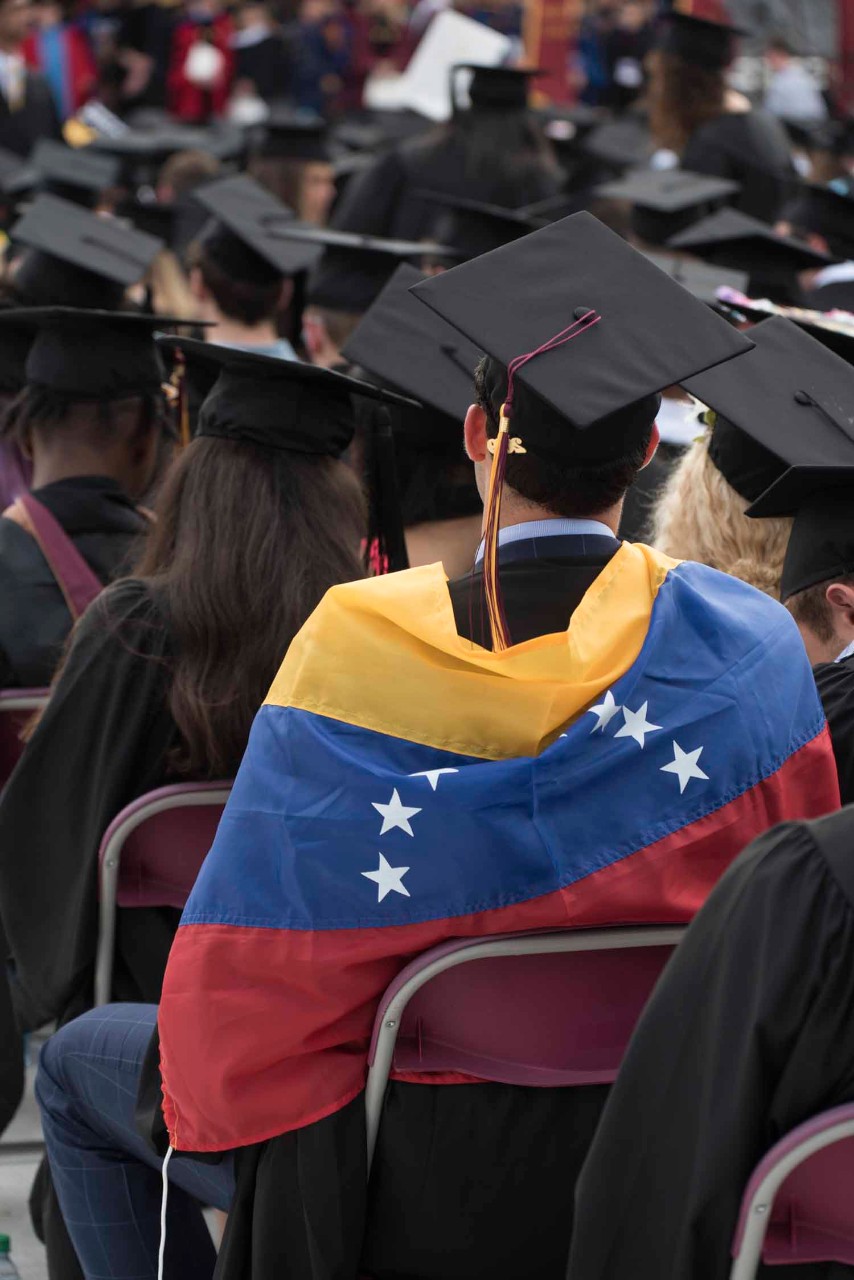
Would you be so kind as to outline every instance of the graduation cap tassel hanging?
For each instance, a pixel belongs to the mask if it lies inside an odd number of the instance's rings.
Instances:
[[[499,580],[498,565],[498,549],[501,501],[506,472],[508,454],[527,452],[522,439],[510,435],[515,375],[523,366],[536,357],[562,346],[600,322],[601,318],[594,310],[583,310],[573,323],[533,351],[517,357],[509,363],[507,394],[501,412],[497,437],[489,441],[487,447],[493,458],[485,507],[484,530],[484,589],[494,652],[509,648],[510,638]]]
[[[190,443],[191,437],[189,414],[188,391],[186,372],[186,359],[182,350],[176,348],[174,352],[174,370],[172,380],[173,386],[177,394],[176,398],[179,438],[182,449]]]
[[[366,553],[366,567],[377,575],[409,568],[400,500],[390,413],[387,405],[379,404],[371,408],[371,470],[369,490],[371,508]]]

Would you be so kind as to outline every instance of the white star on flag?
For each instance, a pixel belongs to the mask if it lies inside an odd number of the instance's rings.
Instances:
[[[627,706],[623,707],[625,723],[615,734],[615,738],[632,737],[644,749],[646,734],[658,730],[662,727],[651,723],[646,720],[648,702],[644,702],[638,711],[631,711]]]
[[[372,806],[383,816],[383,825],[380,834],[383,835],[392,829],[399,828],[410,836],[414,835],[409,819],[422,811],[420,808],[404,806],[400,799],[398,790],[396,788],[389,803],[383,804],[372,802]]]
[[[378,903],[382,902],[389,892],[395,892],[407,897],[411,896],[408,890],[402,883],[403,876],[409,871],[410,867],[392,867],[380,852],[379,857],[379,865],[377,870],[362,872],[362,876],[376,883],[378,887]]]
[[[411,777],[423,777],[427,779],[433,791],[436,792],[440,776],[446,774],[454,774],[460,771],[455,768],[440,768],[440,769],[417,772],[409,775]]]
[[[597,722],[590,733],[602,732],[622,708],[614,700],[612,692],[608,691],[603,702],[588,709],[588,714],[594,714],[598,717]]]
[[[698,767],[698,760],[704,749],[703,746],[692,752],[685,752],[674,739],[672,744],[674,749],[674,760],[661,768],[661,771],[675,774],[679,778],[680,794],[683,794],[690,779],[709,780],[708,775]]]

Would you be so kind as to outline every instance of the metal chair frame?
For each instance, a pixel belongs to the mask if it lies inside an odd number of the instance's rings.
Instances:
[[[730,1280],[755,1280],[759,1268],[777,1194],[791,1173],[819,1151],[847,1138],[854,1137],[854,1108],[850,1105],[836,1109],[841,1117],[832,1121],[833,1112],[828,1113],[827,1127],[815,1132],[816,1118],[807,1122],[781,1140],[780,1145],[788,1148],[777,1161],[770,1160],[774,1148],[764,1159],[770,1162],[770,1167],[753,1192],[748,1205],[742,1211],[742,1229],[730,1274]],[[804,1139],[794,1142],[800,1129],[805,1131]]]
[[[139,798],[118,814],[104,835],[99,862],[99,924],[94,983],[94,1002],[97,1007],[110,1003],[115,945],[117,898],[122,851],[130,835],[147,820],[166,811],[193,806],[225,805],[231,792],[230,785],[215,782],[198,784],[192,790],[185,784],[160,788]]]
[[[447,943],[433,949],[438,953],[433,961],[423,964],[430,951],[407,967],[415,972],[407,979],[405,969],[393,985],[401,984],[390,999],[386,996],[380,1005],[374,1030],[365,1095],[368,1160],[369,1173],[375,1150],[384,1100],[403,1014],[412,997],[424,986],[440,974],[458,966],[484,959],[553,953],[576,953],[593,951],[639,949],[678,945],[685,932],[684,926],[642,926],[495,936],[490,938],[460,940],[458,946],[449,951]]]

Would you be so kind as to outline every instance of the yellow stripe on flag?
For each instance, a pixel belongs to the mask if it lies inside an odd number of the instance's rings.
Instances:
[[[441,564],[332,588],[295,639],[266,699],[268,704],[298,708],[370,730],[465,755],[495,760],[537,754],[634,664],[644,642],[655,597],[668,572],[678,563],[642,545],[624,543],[596,580],[573,615],[570,629],[492,653],[458,636],[452,606]]]

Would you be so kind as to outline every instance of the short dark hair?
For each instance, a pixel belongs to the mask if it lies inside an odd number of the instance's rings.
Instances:
[[[252,326],[276,318],[282,287],[281,279],[264,284],[235,279],[215,263],[202,245],[197,245],[190,256],[190,265],[199,268],[205,286],[213,298],[220,312],[225,316],[248,326]]]
[[[835,633],[832,608],[827,599],[827,590],[830,585],[837,582],[850,587],[854,587],[854,575],[838,575],[795,594],[784,602],[798,625],[812,632],[820,643],[827,644],[833,640]]]
[[[22,447],[26,445],[33,430],[62,431],[79,438],[84,437],[95,444],[103,443],[118,433],[117,409],[134,409],[134,419],[131,431],[132,436],[143,435],[153,428],[167,430],[169,419],[165,397],[161,392],[131,393],[111,401],[80,401],[42,387],[26,386],[18,395],[9,401],[0,420],[0,438]]]
[[[508,455],[505,479],[506,485],[528,501],[542,507],[553,515],[583,518],[608,510],[624,497],[644,464],[652,433],[652,424],[625,454],[601,463],[586,462],[581,465],[560,464],[537,456],[533,453]],[[498,432],[500,410],[506,393],[507,371],[489,357],[483,357],[475,372],[475,399],[487,416],[487,435],[494,437]],[[525,434],[523,416],[517,408],[514,422],[523,438]]]

